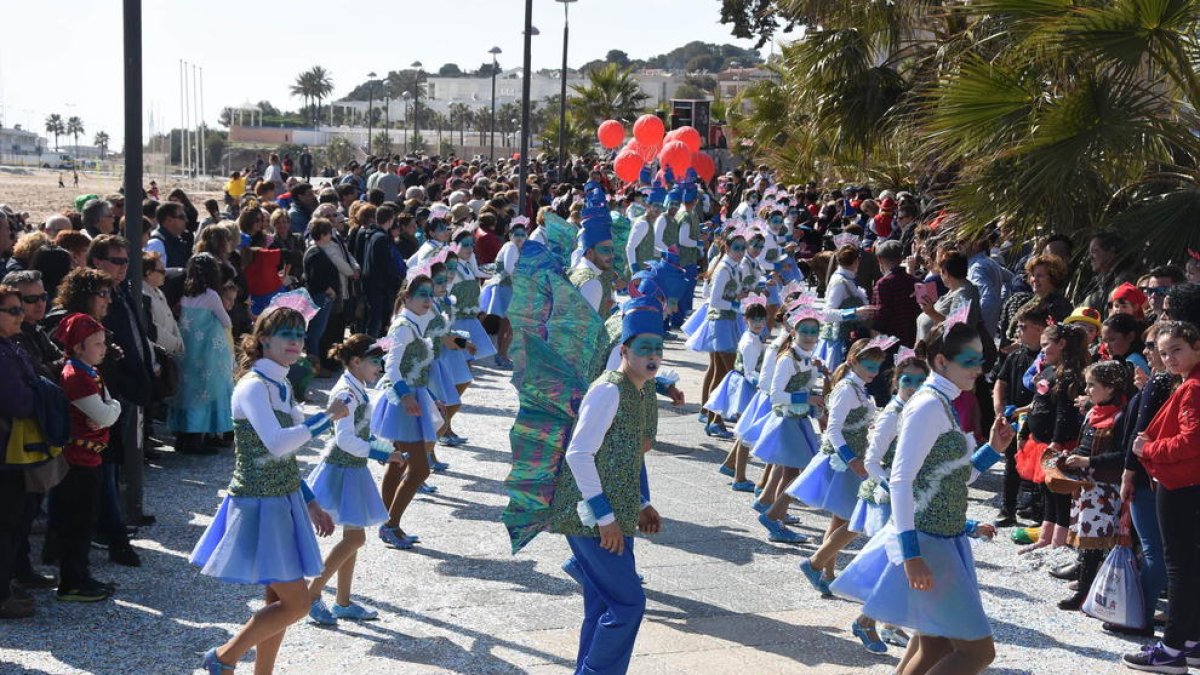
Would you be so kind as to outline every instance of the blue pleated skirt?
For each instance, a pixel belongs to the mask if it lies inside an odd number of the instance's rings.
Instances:
[[[323,568],[323,561],[310,518],[299,489],[287,495],[275,497],[225,496],[212,522],[205,531],[191,553],[190,563],[201,568],[201,573],[232,583],[251,584],[266,584],[295,581],[319,575]]]
[[[860,533],[868,537],[873,537],[886,525],[891,516],[891,508],[890,503],[878,504],[859,498],[851,516],[848,528],[851,531]]]
[[[820,359],[823,365],[831,372],[839,366],[845,360],[846,348],[845,344],[841,341],[837,339],[827,340],[822,337],[813,353],[814,358]]]
[[[495,284],[485,286],[481,294],[480,307],[484,313],[503,317],[507,316],[508,309],[513,295],[513,287],[510,285],[503,285]]]
[[[690,316],[686,319],[681,328],[684,334],[690,337],[697,331],[706,318],[708,307],[707,300],[694,310]]]
[[[332,518],[337,525],[366,528],[386,521],[389,515],[374,479],[367,467],[349,467],[322,462],[314,468],[306,481],[312,490],[318,503]]]
[[[766,295],[767,299],[767,305],[774,306],[778,306],[782,304],[779,286],[770,283],[767,287],[767,291]]]
[[[476,347],[476,354],[467,356],[468,360],[481,360],[493,356],[497,353],[494,345],[480,321],[475,317],[456,320],[453,324],[452,329],[467,332]]]
[[[703,408],[722,416],[726,421],[737,421],[748,409],[751,401],[757,391],[757,387],[749,383],[741,372],[730,370],[718,386],[712,391],[708,400]]]
[[[413,390],[421,409],[421,414],[417,416],[408,415],[402,406],[391,403],[387,396],[382,396],[373,408],[370,427],[372,432],[376,437],[395,442],[416,443],[426,442],[431,443],[436,441],[436,429],[433,421],[437,411],[434,401],[427,388],[419,387]]]
[[[467,351],[462,349],[443,349],[437,360],[448,370],[450,379],[455,385],[468,384],[474,379],[470,369]]]
[[[889,523],[868,542],[858,555],[832,583],[831,588],[836,594],[863,602],[863,614],[878,621],[911,629],[923,635],[971,641],[990,637],[992,631],[982,605],[971,547],[965,534],[952,537],[940,537],[917,532],[922,558],[932,571],[934,587],[924,591],[912,590],[905,573],[894,523]]]
[[[447,365],[440,358],[434,360],[430,367],[428,388],[433,397],[437,400],[448,406],[461,404],[461,398],[455,386],[453,375]]]
[[[829,464],[832,456],[819,452],[805,468],[803,472],[786,488],[786,493],[811,507],[826,511],[845,520],[850,520],[858,500],[857,495],[862,479],[851,470],[837,471]]]
[[[737,327],[737,321],[733,319],[706,319],[697,330],[686,341],[685,346],[692,351],[713,353],[718,352],[727,353],[736,352],[741,333]]]
[[[773,414],[769,396],[760,390],[756,390],[747,406],[746,411],[739,419],[734,429],[735,436],[747,447],[753,447],[761,434],[762,426],[765,422],[765,416]]]
[[[782,416],[770,411],[765,417],[758,437],[751,453],[763,462],[790,468],[804,469],[819,450],[820,442],[813,428],[811,420],[806,417]]]

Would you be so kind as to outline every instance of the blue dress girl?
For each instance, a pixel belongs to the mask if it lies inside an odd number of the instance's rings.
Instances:
[[[184,453],[213,453],[203,445],[204,435],[220,435],[232,430],[231,400],[233,389],[234,360],[230,318],[221,299],[223,267],[217,258],[207,253],[200,253],[189,259],[185,274],[180,325],[185,350],[180,358],[180,369],[187,377],[180,378],[179,387],[168,408],[167,425],[177,436],[176,449]]]

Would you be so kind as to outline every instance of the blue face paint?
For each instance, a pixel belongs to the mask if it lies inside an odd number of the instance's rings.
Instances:
[[[982,354],[972,349],[965,349],[953,358],[952,361],[959,366],[965,369],[977,369],[982,367],[984,363],[984,358]]]
[[[858,364],[862,369],[864,371],[871,375],[877,375],[881,368],[882,362],[874,360],[861,360]]]
[[[383,357],[379,356],[373,356],[367,358],[368,363],[379,368],[383,369]]]
[[[730,245],[730,251],[733,253],[745,253],[747,246],[743,243],[735,243]]]
[[[808,337],[819,337],[821,329],[819,325],[814,326],[809,324],[807,321],[796,328],[796,333],[801,336]]]
[[[639,336],[632,341],[629,346],[631,353],[635,356],[643,358],[647,358],[653,356],[662,356],[664,352],[664,343],[661,338],[650,336]]]
[[[513,239],[523,239],[528,236],[525,230],[513,230],[509,236]]]
[[[434,227],[434,233],[440,233],[447,232],[449,229],[448,225],[440,223]]]
[[[598,245],[594,247],[595,252],[602,256],[612,256],[615,252],[615,248],[611,243],[606,245]]]
[[[904,374],[899,377],[898,384],[901,389],[917,389],[925,382],[926,376],[922,375],[908,374]]]
[[[304,341],[306,337],[306,331],[301,329],[289,328],[283,328],[276,331],[276,332],[271,336],[282,340],[299,341]]]
[[[473,248],[474,244],[473,238],[467,237],[458,242],[460,248]]]
[[[437,275],[432,280],[434,284],[439,286],[447,284],[448,279],[447,275]]]
[[[433,289],[427,285],[423,285],[423,286],[413,291],[410,297],[417,299],[427,299],[431,300],[433,297]]]

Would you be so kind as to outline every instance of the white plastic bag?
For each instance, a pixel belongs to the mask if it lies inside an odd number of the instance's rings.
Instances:
[[[1139,573],[1133,552],[1126,546],[1116,546],[1109,554],[1092,584],[1082,608],[1083,612],[1097,619],[1115,624],[1132,628],[1143,628],[1145,624],[1144,604]]]

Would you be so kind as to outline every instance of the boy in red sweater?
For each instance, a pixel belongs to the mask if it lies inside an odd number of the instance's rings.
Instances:
[[[55,337],[64,347],[69,358],[62,371],[61,381],[63,390],[70,402],[70,438],[63,452],[70,467],[66,476],[52,491],[52,502],[57,515],[57,534],[61,543],[60,580],[57,596],[59,601],[92,602],[104,600],[112,594],[113,586],[96,581],[90,575],[88,553],[99,509],[101,453],[108,444],[110,427],[116,422],[121,410],[120,403],[109,395],[96,368],[104,359],[107,347],[105,329],[97,320],[86,314],[76,313],[64,318],[55,330]]]

